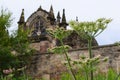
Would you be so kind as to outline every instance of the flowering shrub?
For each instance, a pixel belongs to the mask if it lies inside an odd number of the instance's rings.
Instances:
[[[10,74],[14,71],[10,68],[8,69],[3,70],[3,73],[6,74]]]

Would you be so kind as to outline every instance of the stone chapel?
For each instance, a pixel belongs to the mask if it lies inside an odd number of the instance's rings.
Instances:
[[[68,24],[69,25],[66,20],[65,9],[63,9],[62,16],[61,18],[61,16],[59,10],[57,15],[56,18],[53,10],[53,7],[51,6],[49,11],[47,11],[43,9],[42,9],[41,5],[36,11],[32,13],[26,21],[25,20],[24,9],[22,9],[22,12],[20,18],[18,22],[18,26],[23,28],[24,30],[28,30],[26,29],[30,30],[30,34],[28,36],[29,40],[34,44],[34,46],[40,47],[41,46],[40,50],[42,51],[40,52],[46,52],[46,49],[44,50],[45,47],[50,47],[49,43],[50,44],[52,44],[52,46],[59,46],[59,41],[57,41],[47,34],[46,29],[49,28],[55,28],[56,26],[63,27],[65,29],[67,29]],[[64,40],[64,44],[68,45],[72,47],[72,49],[87,47],[87,40],[85,40],[79,37],[76,32],[73,31],[73,33],[65,39]],[[94,39],[92,43],[93,46],[97,46],[98,45],[96,40]],[[40,43],[39,45],[36,43]],[[75,20],[78,21],[78,19]],[[24,26],[21,26],[22,25]],[[44,45],[46,46],[43,46]]]

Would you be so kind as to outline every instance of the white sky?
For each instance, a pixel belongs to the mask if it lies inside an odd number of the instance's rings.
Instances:
[[[13,13],[13,18],[15,18],[12,26],[11,29],[12,30],[17,28],[17,22],[19,19],[21,12],[21,11],[24,7],[25,11],[25,19],[27,19],[33,12],[37,10],[40,5],[42,6],[42,8],[48,11],[49,11],[50,6],[53,5],[54,12],[56,17],[58,11],[60,11],[62,15],[62,9],[65,8],[66,12],[66,16],[68,23],[71,20],[75,20],[76,16],[78,16],[80,22],[81,21],[92,21],[102,17],[107,18],[112,18],[113,20],[108,26],[108,28],[101,34],[96,38],[98,42],[100,45],[109,44],[115,43],[116,41],[120,41],[120,10],[119,11],[120,5],[120,0],[0,0],[0,7],[7,8]]]

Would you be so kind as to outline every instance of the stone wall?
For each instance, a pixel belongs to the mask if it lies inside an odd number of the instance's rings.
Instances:
[[[60,80],[59,79],[61,72],[66,71],[66,68],[64,64],[63,65],[63,61],[65,61],[64,59],[64,55],[49,53],[40,53],[38,50],[38,53],[37,51],[35,55],[34,53],[33,59],[32,57],[31,63],[28,69],[29,74],[35,77],[45,77],[45,79],[47,75],[47,80],[50,80],[54,75],[54,79],[56,80]],[[120,47],[116,45],[104,45],[106,46],[93,47],[92,53],[93,51],[94,55],[95,56],[100,54],[103,57],[109,57],[109,60],[107,62],[103,63],[100,64],[100,68],[104,71],[105,71],[110,67],[111,67],[115,68],[118,73],[120,70]],[[88,56],[88,52],[87,48],[81,48],[83,49],[71,50],[70,49],[69,54],[70,58],[75,59],[79,59],[79,56],[83,55]]]

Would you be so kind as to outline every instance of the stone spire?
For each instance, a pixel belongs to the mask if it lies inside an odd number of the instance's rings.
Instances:
[[[37,11],[42,10],[41,4]]]
[[[53,9],[52,5],[51,5],[48,18],[50,20],[50,24],[53,25],[55,24],[55,18]]]
[[[76,20],[78,23],[78,17],[76,15]]]
[[[57,23],[59,26],[60,22],[60,18],[61,20],[60,13],[61,12],[58,12],[57,17]]]
[[[51,5],[49,13],[50,13],[51,17],[51,18],[55,19],[54,13],[52,5]]]
[[[64,27],[66,30],[67,25],[68,25],[66,21],[65,10],[64,8],[63,10],[62,21],[60,25],[60,27]]]
[[[62,23],[66,23],[66,18],[65,13],[65,9],[63,9],[62,21]]]
[[[25,24],[24,13],[24,9],[22,9],[22,12],[19,20],[18,23],[19,26]]]

